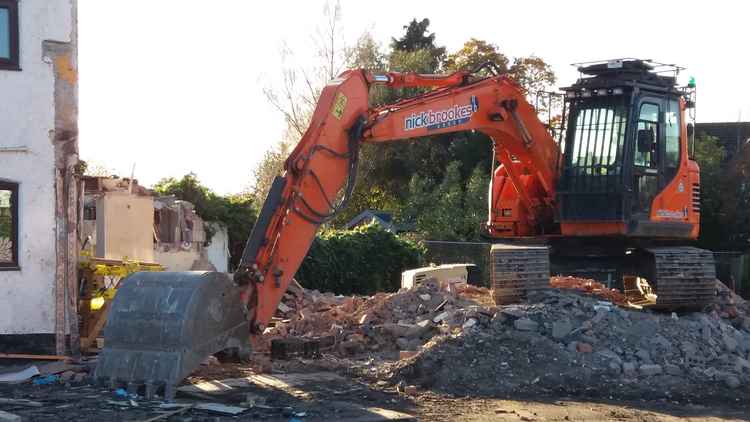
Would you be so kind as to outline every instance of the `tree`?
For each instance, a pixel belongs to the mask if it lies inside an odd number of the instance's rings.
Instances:
[[[114,175],[115,171],[108,167],[104,164],[100,162],[91,160],[85,161],[81,160],[79,163],[79,167],[81,168],[82,174],[86,176],[101,177],[108,177]]]
[[[294,55],[288,46],[284,45],[281,52],[282,62],[282,82],[280,86],[267,86],[262,90],[267,99],[283,116],[287,127],[281,140],[268,151],[253,171],[252,196],[258,204],[264,201],[274,177],[280,175],[287,156],[307,130],[321,91],[327,82],[336,77],[349,61],[349,51],[344,42],[341,20],[343,14],[340,4],[337,0],[335,3],[327,2],[323,10],[323,22],[318,26],[313,42],[314,53],[317,60],[312,67],[301,67],[296,64]],[[370,51],[370,55],[376,55],[375,51]],[[358,59],[365,60],[364,54]]]
[[[229,238],[230,262],[233,267],[237,266],[241,257],[245,243],[257,218],[257,211],[252,197],[246,194],[223,196],[218,195],[202,184],[195,173],[189,173],[180,179],[170,178],[161,179],[154,187],[154,191],[161,195],[173,195],[178,198],[193,203],[196,213],[205,221],[211,222],[215,221],[223,223],[227,227]],[[213,234],[207,226],[206,230],[208,241]]]
[[[552,85],[556,82],[556,77],[550,66],[541,58],[533,56],[521,57],[514,59],[513,63],[509,69],[509,74],[522,88],[527,94],[532,95],[540,92],[549,90]]]
[[[750,145],[745,142],[726,165],[725,171],[718,176],[721,188],[721,211],[718,218],[726,232],[722,249],[747,250],[750,245]],[[700,187],[704,187],[703,180]]]
[[[725,228],[722,223],[722,216],[724,205],[723,193],[724,177],[722,173],[722,163],[726,154],[724,149],[716,138],[702,133],[696,137],[695,146],[695,158],[700,167],[701,191],[700,237],[699,241],[701,245],[710,249],[720,247],[726,236]]]
[[[469,71],[486,62],[493,62],[504,73],[508,72],[509,59],[499,51],[497,45],[473,38],[472,38],[464,44],[461,49],[453,53],[449,54],[444,62],[443,66],[446,71],[453,72],[461,70]]]
[[[353,69],[365,69],[372,72],[382,72],[387,70],[386,56],[381,50],[380,46],[374,39],[370,32],[364,32],[360,37],[355,45],[349,49],[347,54],[348,58],[348,68]],[[377,85],[370,88],[369,97],[369,104],[373,106],[384,104],[387,100],[389,94],[387,88]]]
[[[460,237],[465,240],[477,241],[481,239],[480,235],[483,229],[483,225],[488,221],[488,201],[490,173],[483,165],[479,165],[474,168],[469,178],[466,186],[463,207],[464,212],[463,216],[464,226]]]
[[[445,53],[445,47],[439,47],[435,45],[436,34],[432,33],[428,33],[428,28],[430,24],[429,19],[425,18],[420,21],[414,19],[407,25],[403,26],[405,33],[400,39],[392,38],[391,45],[392,50],[412,52],[420,50],[428,50],[436,60],[440,60]]]
[[[372,71],[386,71],[386,57],[382,52],[379,44],[374,39],[371,33],[366,31],[359,38],[354,46],[350,48],[347,54],[348,58],[348,67],[354,69],[358,68],[365,69]]]
[[[323,12],[324,18],[322,24],[318,26],[313,42],[317,63],[311,67],[301,67],[296,64],[294,55],[291,49],[285,44],[281,50],[282,66],[282,86],[268,86],[263,89],[264,94],[270,103],[283,115],[287,125],[285,141],[295,144],[303,135],[306,130],[317,103],[320,92],[327,82],[335,78],[343,69],[347,61],[347,48],[344,42],[341,21],[342,13],[339,1],[335,3],[326,2]]]
[[[253,170],[253,178],[254,182],[251,189],[251,193],[257,204],[261,204],[265,200],[274,178],[282,173],[285,160],[291,152],[291,143],[287,141],[281,141],[264,153],[264,155],[260,162]]]

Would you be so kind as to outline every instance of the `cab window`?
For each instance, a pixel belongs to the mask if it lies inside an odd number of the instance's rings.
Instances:
[[[638,132],[637,136],[639,139],[634,150],[634,163],[636,166],[653,168],[657,168],[657,161],[656,152],[657,138],[659,133],[658,129],[659,105],[648,103],[641,104],[637,128]],[[641,139],[646,139],[649,132],[651,141],[645,146]]]
[[[668,103],[668,109],[665,114],[665,156],[664,158],[665,168],[672,172],[679,167],[680,153],[680,143],[679,139],[680,133],[680,113],[678,101],[670,100]]]

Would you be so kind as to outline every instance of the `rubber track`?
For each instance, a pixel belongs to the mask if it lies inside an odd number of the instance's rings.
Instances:
[[[693,247],[661,247],[646,249],[654,258],[655,266],[656,282],[652,284],[657,295],[656,306],[662,308],[701,307],[711,304],[714,300],[716,295],[716,276],[713,252]]]
[[[550,288],[550,274],[549,251],[546,246],[523,246],[499,244],[494,244],[491,249],[490,255],[491,267],[491,282],[493,298],[497,305],[517,303],[525,299],[530,291]]]

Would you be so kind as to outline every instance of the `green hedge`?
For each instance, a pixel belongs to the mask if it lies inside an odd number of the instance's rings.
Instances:
[[[400,286],[400,275],[403,270],[420,267],[425,250],[420,244],[404,239],[384,230],[375,223],[350,230],[326,230],[316,238],[296,275],[296,279],[306,288],[346,295],[357,294],[371,294],[384,291],[389,292],[398,290]]]

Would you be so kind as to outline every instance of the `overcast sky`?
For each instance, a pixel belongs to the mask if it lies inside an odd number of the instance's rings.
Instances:
[[[311,36],[323,22],[324,1],[176,0],[79,0],[80,146],[82,159],[105,165],[121,175],[129,175],[135,162],[135,176],[146,186],[165,176],[179,177],[193,170],[208,186],[221,193],[239,192],[251,184],[252,170],[267,149],[283,137],[283,118],[265,99],[261,88],[278,83],[281,45],[288,42],[303,66],[313,60]],[[351,44],[367,29],[384,47],[413,18],[429,18],[438,43],[453,52],[472,36],[494,43],[508,56],[538,55],[552,65],[561,87],[574,82],[577,73],[569,63],[623,57],[637,57],[686,66],[681,82],[694,75],[698,85],[698,122],[750,120],[750,38],[749,3],[741,1],[635,1],[613,3],[601,1],[477,1],[471,2],[402,0],[370,2],[347,0],[341,1],[344,38]]]

